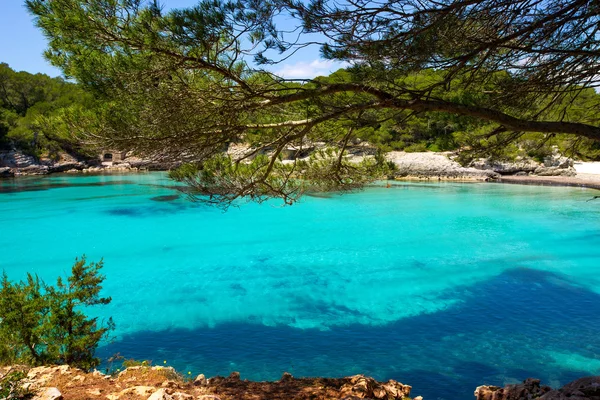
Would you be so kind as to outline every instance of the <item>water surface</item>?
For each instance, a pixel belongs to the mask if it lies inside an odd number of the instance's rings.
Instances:
[[[556,387],[583,375],[600,374],[600,201],[589,201],[597,192],[585,189],[488,184],[430,183],[398,183],[391,188],[377,187],[344,196],[308,197],[294,207],[281,207],[276,203],[242,205],[227,212],[186,201],[162,173],[131,175],[97,176],[56,176],[0,181],[0,223],[3,229],[0,265],[14,280],[34,271],[48,282],[68,273],[75,257],[86,254],[90,260],[105,259],[105,290],[114,300],[99,313],[101,317],[112,316],[117,324],[114,341],[99,349],[99,356],[107,357],[116,353],[161,364],[164,360],[182,371],[212,375],[239,371],[244,379],[277,380],[285,370],[297,376],[369,374],[381,380],[392,378],[413,386],[413,395],[423,395],[427,399],[470,399],[476,385],[513,383],[533,375]]]

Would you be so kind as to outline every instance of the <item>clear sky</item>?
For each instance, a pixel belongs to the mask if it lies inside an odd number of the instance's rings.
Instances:
[[[46,47],[46,39],[38,28],[34,26],[33,19],[24,6],[24,0],[0,0],[0,62],[8,63],[11,68],[18,71],[22,70],[32,73],[44,73],[54,77],[61,75],[61,71],[48,63],[43,56],[43,52]],[[271,67],[272,71],[289,78],[310,78],[319,75],[326,75],[338,69],[341,65],[333,62],[319,59],[318,49],[313,48],[299,53],[282,63]],[[167,8],[182,8],[194,5],[198,0],[162,0],[161,3]]]

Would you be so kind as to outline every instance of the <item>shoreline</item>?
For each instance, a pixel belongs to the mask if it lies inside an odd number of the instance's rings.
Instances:
[[[392,379],[384,382],[361,374],[342,378],[318,377],[295,377],[285,372],[278,381],[260,381],[242,380],[238,372],[232,372],[228,377],[216,376],[209,379],[202,374],[195,376],[186,376],[169,366],[152,366],[143,364],[105,374],[96,370],[88,372],[67,365],[31,367],[21,366],[0,367],[0,379],[8,377],[12,373],[17,373],[11,392],[20,392],[39,400],[85,399],[132,400],[324,400],[344,399],[349,400],[371,399],[392,400],[423,400],[422,396],[412,395],[412,387]],[[584,400],[597,399],[597,388],[600,384],[600,376],[588,376],[568,383],[560,388],[543,385],[539,379],[528,378],[520,383],[501,386],[483,385],[474,388],[473,397],[477,400],[500,400],[534,398],[545,400],[559,400],[569,398]],[[444,393],[455,399],[458,393]]]
[[[600,175],[590,174],[578,174],[572,177],[560,176],[503,176],[499,179],[491,182],[510,184],[545,186],[552,186],[575,187],[600,190]]]

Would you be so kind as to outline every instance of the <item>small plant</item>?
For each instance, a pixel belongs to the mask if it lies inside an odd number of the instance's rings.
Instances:
[[[23,388],[23,381],[26,376],[25,372],[21,371],[17,371],[9,369],[4,375],[0,374],[0,399],[6,400],[15,399],[22,399],[31,397],[33,393],[27,388]]]
[[[143,367],[150,367],[152,364],[152,360],[141,360],[130,359],[123,361],[123,365],[122,363],[123,368],[138,367],[138,366]]]
[[[113,374],[115,371],[113,366],[115,362],[120,360],[124,360],[124,357],[119,353],[117,353],[107,359],[107,366],[105,372],[108,374]]]

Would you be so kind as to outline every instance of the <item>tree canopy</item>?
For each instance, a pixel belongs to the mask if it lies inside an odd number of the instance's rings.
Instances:
[[[339,2],[324,0],[202,0],[193,7],[165,12],[157,1],[129,0],[27,0],[26,4],[49,39],[48,60],[106,101],[96,119],[85,119],[86,139],[155,157],[187,159],[191,161],[172,176],[221,202],[244,196],[258,200],[278,196],[291,204],[306,190],[353,189],[386,172],[387,164],[379,152],[357,163],[348,161],[344,153],[355,141],[391,123],[398,126],[411,117],[444,113],[480,121],[473,143],[501,145],[533,132],[542,142],[559,134],[571,135],[575,140],[600,141],[599,98],[593,90],[599,85],[600,29],[600,4],[593,0],[354,0]],[[324,58],[348,62],[351,66],[326,78],[288,80],[264,69],[266,65],[277,63],[305,46],[319,46]],[[248,151],[224,153],[233,142],[251,145]],[[320,143],[307,159],[300,156]],[[282,160],[289,151],[297,156]]]
[[[56,129],[47,129],[47,120],[62,114],[67,108],[80,109],[88,109],[93,103],[93,98],[78,85],[59,78],[52,78],[43,74],[31,74],[23,71],[19,72],[12,70],[6,63],[0,63],[0,149],[8,149],[15,147],[23,150],[30,154],[38,156],[43,153],[52,157],[62,150],[68,149],[72,152],[82,151],[80,147],[65,131],[61,132]]]

